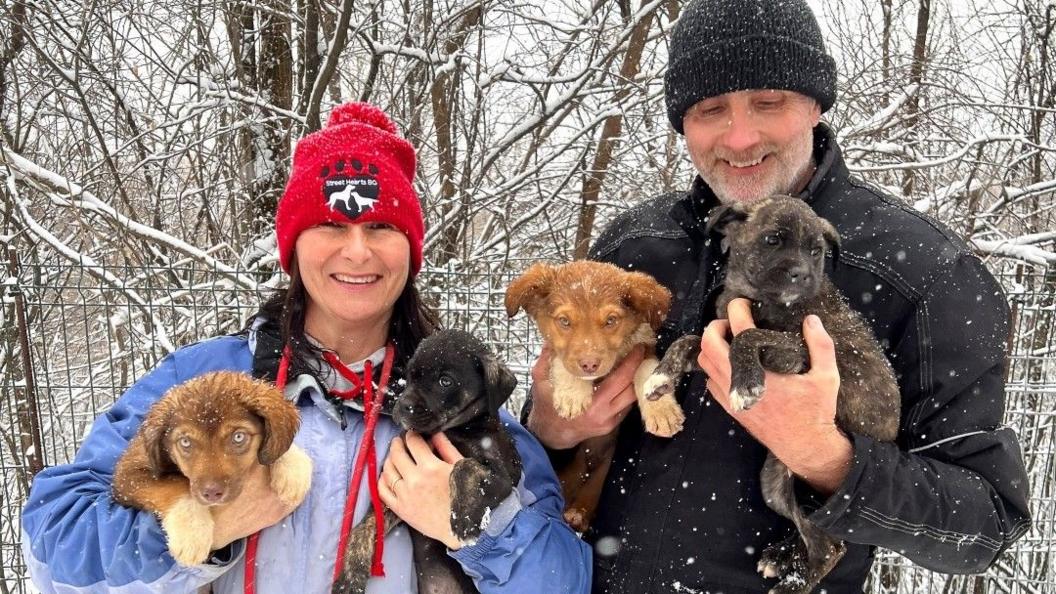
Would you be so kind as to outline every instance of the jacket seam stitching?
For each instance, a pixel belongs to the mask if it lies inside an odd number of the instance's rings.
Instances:
[[[874,274],[888,282],[914,303],[922,298],[922,293],[915,288],[893,269],[874,259],[867,258],[850,252],[841,252],[839,259],[855,267]]]
[[[852,176],[848,176],[847,181],[850,185],[869,192],[887,205],[892,206],[926,224],[957,248],[958,257],[971,252],[957,243],[963,243],[963,239],[943,229],[930,217],[914,208],[910,208],[905,203],[891,199],[882,191],[873,185]]]
[[[907,450],[908,453],[917,453],[946,443],[952,441],[977,435],[986,434],[990,432],[983,430],[977,430],[944,438],[936,441],[929,444],[913,448]]]
[[[925,404],[932,400],[934,393],[932,389],[933,369],[932,343],[930,328],[930,317],[928,303],[925,298],[918,306],[920,313],[916,316],[919,336],[917,343],[920,361],[920,372],[919,376],[921,399],[914,407],[909,418],[908,427],[916,427],[923,413]],[[916,437],[915,432],[909,435],[909,441],[915,441]]]
[[[601,258],[609,255],[618,250],[626,241],[646,238],[663,239],[678,239],[686,237],[685,232],[680,230],[663,231],[653,230],[647,231],[629,231],[624,233],[619,236],[607,247],[601,249],[594,254],[594,258]]]
[[[879,511],[863,505],[861,516],[881,527],[909,534],[921,533],[929,538],[943,542],[950,540],[961,540],[969,544],[976,544],[996,552],[1000,550],[1002,542],[982,534],[968,534],[955,531],[941,529],[922,523],[914,523],[886,515]]]

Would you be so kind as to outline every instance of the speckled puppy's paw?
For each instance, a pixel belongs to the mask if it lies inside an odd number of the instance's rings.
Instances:
[[[660,437],[671,437],[682,430],[685,416],[681,407],[671,394],[654,401],[640,401],[639,405],[646,431]]]
[[[289,449],[270,466],[270,486],[282,502],[292,507],[296,507],[302,502],[310,487],[312,471],[312,462],[305,452],[295,444],[292,444]]]
[[[734,387],[729,394],[730,404],[733,411],[738,412],[750,409],[753,406],[760,400],[764,391],[763,386],[754,386],[750,387]]]
[[[647,378],[644,384],[643,390],[645,400],[650,401],[655,401],[665,396],[674,394],[676,389],[675,382],[675,378],[657,369],[654,373]]]
[[[762,368],[758,366],[749,366],[749,368],[734,367],[731,376],[731,390],[729,394],[731,407],[736,412],[747,410],[753,406],[763,397],[765,390],[765,377]]]
[[[473,542],[486,527],[490,518],[491,509],[484,504],[484,494],[488,489],[491,476],[487,469],[478,461],[470,458],[463,458],[456,463],[450,476],[452,517],[451,522],[452,531],[458,539],[464,543]]]
[[[203,505],[188,495],[177,502],[164,514],[161,523],[166,535],[170,554],[180,565],[191,566],[205,562],[211,549],[214,527],[211,512],[208,507]]]

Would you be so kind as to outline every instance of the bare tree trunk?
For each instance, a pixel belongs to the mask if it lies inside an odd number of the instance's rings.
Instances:
[[[575,259],[586,259],[596,213],[596,204],[616,146],[622,133],[623,113],[618,113],[607,118],[604,122],[591,168],[585,172],[581,192],[580,209],[573,254]],[[642,15],[632,30],[619,74],[619,86],[612,103],[619,106],[631,91],[631,84],[638,72],[641,58],[652,20],[652,14]],[[628,23],[633,15],[626,14]],[[647,3],[643,0],[642,7]]]
[[[335,31],[330,41],[326,58],[317,77],[312,83],[305,118],[305,125],[308,132],[321,128],[320,109],[322,97],[334,79],[339,58],[347,43],[348,37],[348,28],[353,8],[353,0],[342,0]]]
[[[318,51],[318,46],[320,37],[320,5],[319,0],[298,0],[303,23],[302,32],[299,40],[301,73],[298,78],[300,82],[300,99],[297,112],[306,113],[311,89],[318,75],[322,59]]]
[[[1038,78],[1036,84],[1037,94],[1033,104],[1042,108],[1051,108],[1056,106],[1056,79],[1051,71],[1050,62],[1050,38],[1056,25],[1056,19],[1053,14],[1056,10],[1056,5],[1050,3],[1045,10],[1039,37],[1039,57]],[[1048,113],[1043,109],[1032,110],[1031,117],[1029,135],[1030,140],[1036,145],[1041,145],[1042,122]],[[1042,151],[1036,151],[1032,159],[1031,175],[1030,182],[1035,183],[1043,182],[1042,171],[1044,156]]]
[[[3,46],[0,50],[0,114],[5,114],[5,104],[8,93],[8,75],[14,70],[9,68],[26,44],[26,25],[28,21],[26,4],[24,0],[13,0],[9,12],[9,17],[5,20],[9,29],[7,33],[7,38]],[[17,139],[9,136],[6,127],[4,127],[4,141],[18,151]]]
[[[257,88],[256,25],[252,9],[244,3],[231,3],[226,14],[226,26],[236,77],[240,87],[251,92]],[[256,164],[256,157],[251,128],[243,127],[237,134],[237,146],[236,153],[239,157],[238,175],[244,195],[237,203],[243,206],[254,203],[254,195],[251,190],[254,186],[257,177]],[[255,223],[256,217],[235,216],[236,224],[239,228],[236,236],[245,237],[254,234],[257,227]],[[246,105],[243,110],[245,116],[251,116],[252,108]],[[236,210],[232,209],[233,216]]]
[[[274,2],[268,10],[262,10],[257,14],[260,34],[260,51],[257,80],[259,84],[257,94],[269,104],[287,111],[292,107],[293,65],[291,46],[291,24],[286,12],[288,4]],[[265,234],[272,226],[278,201],[286,181],[290,148],[290,128],[284,123],[272,124],[263,127],[254,145],[254,160],[259,165],[250,194],[250,230],[253,235]]]
[[[911,137],[916,137],[915,129],[919,122],[919,99],[926,91],[921,84],[926,70],[927,60],[927,46],[930,17],[931,0],[919,0],[917,22],[909,84],[918,86],[918,91],[909,98],[906,105],[907,116],[905,120],[905,126]],[[913,171],[906,171],[903,180],[903,196],[908,197],[912,196],[915,188],[915,180]]]
[[[882,36],[881,40],[882,80],[891,80],[892,74],[892,50],[891,46],[892,38],[893,6],[893,0],[881,0],[882,20]],[[882,100],[885,105],[889,103],[889,98],[886,91]]]
[[[446,211],[457,209],[468,212],[469,191],[462,191],[456,202],[459,189],[455,182],[457,171],[454,138],[458,115],[455,89],[463,66],[457,65],[453,68],[445,68],[435,77],[430,87],[430,93],[440,180],[439,203],[450,205]],[[466,10],[455,31],[450,34],[443,43],[441,56],[453,59],[456,53],[462,50],[471,31],[479,24],[483,14],[483,3]],[[443,237],[436,250],[437,263],[442,265],[458,255],[459,238],[469,218],[461,218],[462,225],[448,220],[444,230]]]

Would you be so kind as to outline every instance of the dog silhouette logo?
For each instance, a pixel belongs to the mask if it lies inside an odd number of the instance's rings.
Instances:
[[[370,164],[364,165],[360,160],[348,162],[342,160],[334,163],[333,167],[324,166],[319,175],[324,179],[323,188],[324,200],[330,209],[341,213],[352,221],[372,209],[379,198],[381,188],[376,177],[379,171],[376,165]]]

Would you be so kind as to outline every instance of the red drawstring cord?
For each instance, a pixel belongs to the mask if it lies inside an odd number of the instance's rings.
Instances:
[[[386,347],[379,390],[376,395],[373,388],[373,365],[368,359],[365,363],[362,379],[349,369],[332,352],[324,352],[324,359],[354,386],[348,391],[333,391],[334,395],[346,400],[355,398],[364,393],[364,413],[366,424],[364,435],[354,462],[353,473],[344,509],[334,573],[335,579],[340,575],[346,550],[360,484],[365,466],[371,477],[369,488],[377,526],[375,537],[375,547],[371,570],[371,576],[381,577],[385,575],[382,560],[384,541],[384,525],[383,508],[377,486],[378,477],[374,431],[382,406],[385,388],[388,382],[394,357],[394,348],[391,344]],[[254,594],[256,557],[259,536],[258,532],[248,538],[245,564],[244,583],[244,594]],[[284,349],[277,374],[276,385],[281,391],[285,388],[291,352],[288,344]]]

